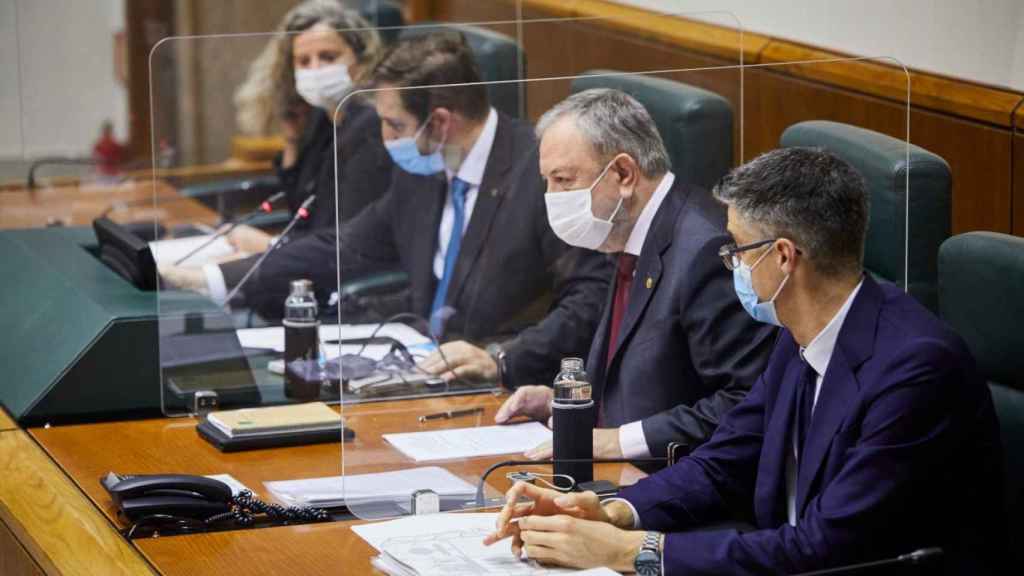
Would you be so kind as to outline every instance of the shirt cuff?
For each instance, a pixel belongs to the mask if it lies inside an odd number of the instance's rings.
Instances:
[[[619,438],[620,448],[624,458],[649,458],[651,455],[646,440],[642,425],[642,421],[635,421],[619,427]]]
[[[220,305],[224,304],[227,294],[227,289],[225,279],[223,273],[218,265],[214,264],[206,264],[202,269],[204,273],[207,287],[210,298]]]
[[[632,513],[633,523],[632,529],[641,530],[640,519],[636,509],[632,503],[625,499],[616,497],[614,498],[609,498],[603,501],[601,505],[606,505],[613,502],[621,502],[627,505]]]

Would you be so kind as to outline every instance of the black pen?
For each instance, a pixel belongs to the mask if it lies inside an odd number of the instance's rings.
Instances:
[[[447,419],[481,413],[485,410],[483,407],[478,406],[470,408],[458,410],[451,410],[442,412],[423,415],[419,416],[418,420],[422,423],[430,420],[443,419]]]

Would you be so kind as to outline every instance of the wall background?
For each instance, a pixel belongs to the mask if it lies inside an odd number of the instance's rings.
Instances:
[[[124,27],[124,0],[0,0],[0,123],[0,158],[19,158],[56,154],[61,155],[88,154],[104,120],[112,120],[117,138],[125,139],[128,121],[127,90],[115,78],[114,33]],[[20,53],[20,76],[18,63]]]
[[[1024,2],[1017,0],[628,0],[618,2],[666,12],[725,10],[732,12],[747,30],[861,56],[888,56],[896,58],[909,67],[992,85],[1024,90]],[[722,23],[722,17],[708,18],[715,23]]]

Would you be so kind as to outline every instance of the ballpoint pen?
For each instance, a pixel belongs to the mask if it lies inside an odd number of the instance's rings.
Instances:
[[[478,406],[470,408],[457,410],[452,410],[441,412],[422,415],[418,418],[419,422],[426,422],[430,420],[443,419],[449,419],[457,417],[466,416],[481,413],[485,410],[483,407]]]

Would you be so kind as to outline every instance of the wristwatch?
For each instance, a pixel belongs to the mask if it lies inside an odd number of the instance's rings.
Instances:
[[[485,350],[490,356],[495,363],[497,368],[497,381],[500,386],[505,386],[506,362],[506,358],[507,354],[503,346],[496,342],[488,345]]]
[[[643,540],[641,549],[634,558],[634,571],[640,576],[661,576],[662,572],[661,543],[661,534],[653,531],[647,531]]]

